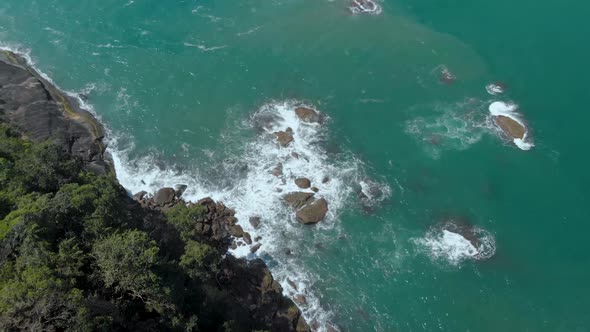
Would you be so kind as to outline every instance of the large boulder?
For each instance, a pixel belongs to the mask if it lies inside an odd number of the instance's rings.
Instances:
[[[292,129],[288,127],[286,131],[280,131],[274,132],[274,136],[275,135],[280,146],[285,147],[287,146],[294,140],[293,135]]]
[[[294,181],[297,186],[302,189],[306,189],[310,187],[311,186],[311,182],[309,179],[305,178],[298,178]]]
[[[295,110],[295,112],[301,121],[309,123],[319,123],[321,119],[319,113],[312,109],[304,107],[300,107]]]
[[[328,211],[328,202],[322,198],[317,200],[310,202],[301,208],[296,212],[296,216],[299,221],[304,224],[312,224],[317,223],[324,219]]]
[[[172,188],[162,188],[157,192],[153,199],[154,203],[160,206],[163,206],[170,203],[174,202],[176,195],[176,191]]]
[[[296,209],[303,207],[314,195],[314,193],[302,192],[290,192],[292,193],[285,194],[282,198],[285,203],[292,207]]]
[[[510,117],[500,115],[495,117],[495,123],[509,136],[515,139],[523,139],[525,135],[527,130],[525,126]]]

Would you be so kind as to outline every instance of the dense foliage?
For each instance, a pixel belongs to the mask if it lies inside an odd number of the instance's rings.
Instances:
[[[83,171],[82,163],[51,144],[34,144],[23,139],[12,128],[0,123],[0,331],[22,330],[41,331],[101,331],[124,330],[157,331],[226,331],[235,327],[240,314],[228,309],[231,299],[217,285],[215,278],[221,259],[221,253],[199,238],[194,228],[194,219],[204,212],[199,207],[179,205],[168,212],[168,217],[141,208],[131,200],[113,177],[97,176]]]

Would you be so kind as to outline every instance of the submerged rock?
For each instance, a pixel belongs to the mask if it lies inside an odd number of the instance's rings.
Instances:
[[[302,189],[306,189],[310,187],[311,185],[311,181],[307,178],[298,178],[294,181],[297,186]]]
[[[260,224],[261,220],[260,217],[251,217],[250,216],[249,221],[252,226],[252,227],[257,228]]]
[[[495,123],[509,136],[516,139],[523,139],[527,131],[526,127],[520,123],[509,117],[500,115],[495,117]]]
[[[324,219],[328,211],[328,204],[324,197],[307,204],[300,209],[296,212],[296,216],[299,221],[304,224],[311,224],[319,222]]]
[[[282,163],[279,162],[275,167],[274,169],[273,167],[272,174],[277,177],[284,175],[283,174],[283,167]]]
[[[157,192],[153,199],[154,203],[160,206],[163,206],[170,203],[174,202],[176,195],[176,191],[172,188],[162,188]]]
[[[301,121],[309,123],[319,123],[321,119],[319,113],[312,109],[304,107],[300,107],[295,110],[295,112]]]

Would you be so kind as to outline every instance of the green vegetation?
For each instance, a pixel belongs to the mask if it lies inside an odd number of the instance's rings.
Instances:
[[[242,331],[260,328],[251,322],[243,310],[232,307],[232,299],[219,285],[217,278],[222,258],[221,254],[201,238],[195,221],[203,216],[203,207],[179,205],[167,212],[167,216],[141,208],[133,202],[113,177],[93,175],[84,171],[82,163],[50,143],[34,144],[20,138],[20,134],[0,122],[0,331],[27,330],[68,331],[109,331],[113,330],[162,331]]]

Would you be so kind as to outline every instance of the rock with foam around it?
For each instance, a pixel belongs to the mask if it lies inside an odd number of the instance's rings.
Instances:
[[[285,147],[287,147],[294,140],[293,136],[292,131],[286,130],[288,131],[280,131],[274,132],[274,136],[275,135],[280,146]]]
[[[509,136],[516,139],[523,139],[527,131],[526,127],[520,123],[509,117],[500,115],[495,117],[495,123]]]
[[[311,185],[311,181],[307,178],[298,178],[294,181],[297,186],[302,189],[306,189],[310,187]]]
[[[309,123],[319,123],[321,119],[319,113],[312,109],[304,107],[300,107],[295,110],[295,112],[301,121]]]
[[[310,202],[301,208],[296,212],[296,216],[299,221],[304,224],[313,224],[322,221],[325,217],[328,211],[328,202],[322,198],[317,200]]]
[[[296,209],[303,207],[309,200],[313,198],[314,194],[315,193],[301,192],[290,192],[292,193],[285,194],[282,198],[285,203]]]

